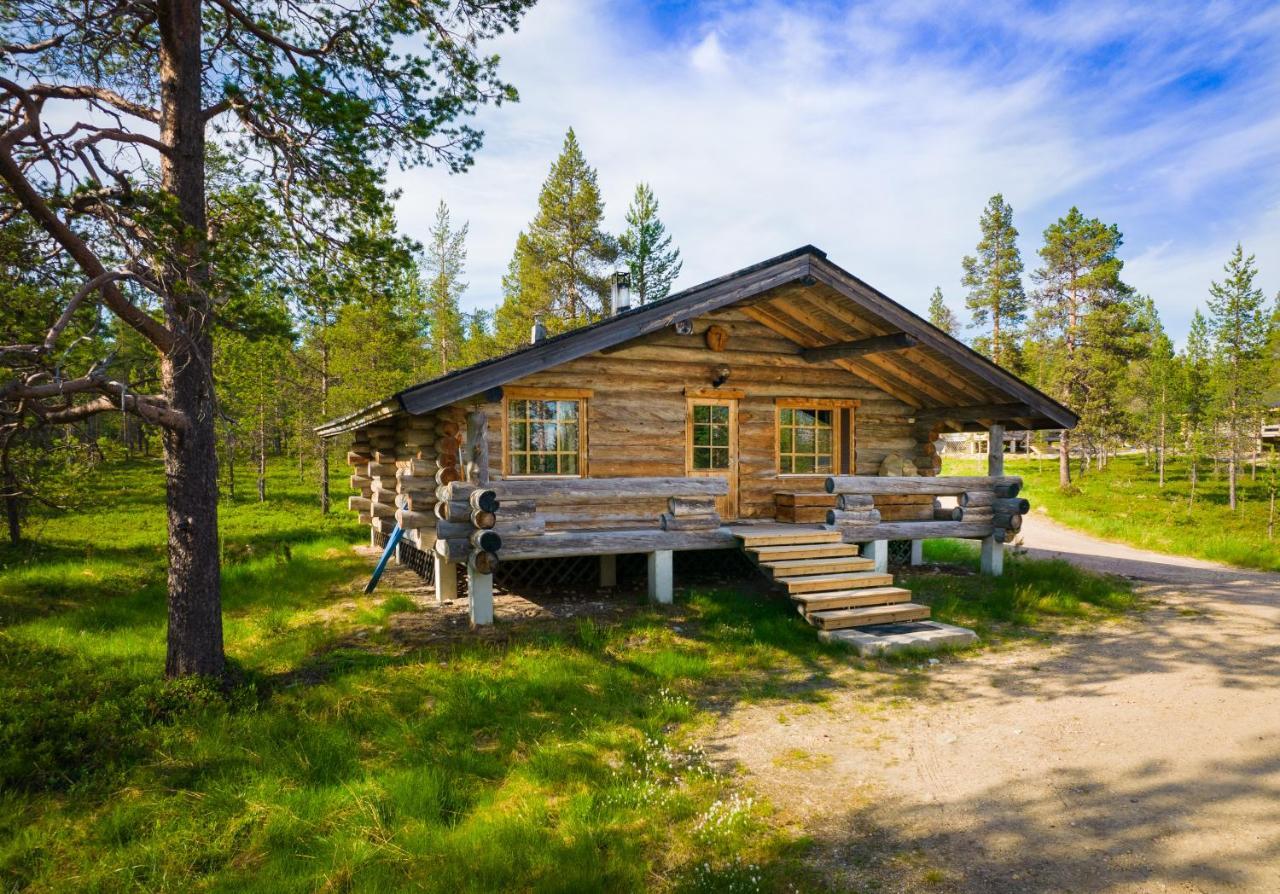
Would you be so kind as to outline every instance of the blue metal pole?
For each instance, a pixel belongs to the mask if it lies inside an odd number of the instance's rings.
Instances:
[[[372,593],[376,586],[390,559],[403,536],[403,529],[397,524],[392,532],[382,555],[374,570],[370,580],[364,590],[365,594]]]

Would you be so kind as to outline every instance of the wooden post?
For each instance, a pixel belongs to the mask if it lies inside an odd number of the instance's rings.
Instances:
[[[433,551],[434,577],[436,597],[437,602],[441,602],[447,599],[452,600],[457,598],[457,566],[454,562]]]
[[[923,540],[912,540],[910,558],[909,564],[913,566],[923,565]]]
[[[466,425],[466,438],[462,456],[467,480],[473,485],[486,486],[489,482],[489,472],[487,430],[487,414],[482,410],[477,410],[467,414]]]
[[[470,618],[472,625],[491,625],[494,621],[493,592],[493,578],[492,574],[478,572],[469,562],[467,568],[468,597]]]
[[[608,555],[603,555],[599,557],[599,586],[602,588],[612,588],[617,586],[617,580],[616,555],[610,554]]]
[[[1005,429],[1002,424],[993,424],[989,431],[988,458],[988,475],[995,477],[1004,476],[1004,447],[1003,442]]]
[[[1001,576],[1003,572],[1003,565],[1004,545],[992,536],[981,539],[981,573],[993,576]]]
[[[861,556],[872,559],[875,563],[874,570],[880,573],[885,573],[888,569],[888,540],[875,540],[863,544]]]
[[[650,601],[659,604],[671,604],[673,600],[673,552],[669,550],[658,550],[649,553],[647,562],[648,594]]]

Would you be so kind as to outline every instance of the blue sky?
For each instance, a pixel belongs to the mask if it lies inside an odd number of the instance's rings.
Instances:
[[[495,45],[522,101],[480,114],[487,141],[470,173],[450,176],[432,168],[393,173],[403,230],[422,239],[440,198],[471,225],[468,307],[494,305],[516,235],[534,214],[537,191],[570,125],[600,176],[608,225],[617,232],[636,181],[650,181],[685,259],[681,288],[808,242],[912,309],[923,310],[936,284],[956,309],[963,305],[959,262],[977,241],[977,218],[989,195],[1001,191],[1013,206],[1029,273],[1044,227],[1072,206],[1122,228],[1128,282],[1155,298],[1172,334],[1179,340],[1237,239],[1258,256],[1262,286],[1272,295],[1280,288],[1280,3],[1093,3],[909,0],[863,3],[664,2],[644,4],[543,0],[519,32]]]

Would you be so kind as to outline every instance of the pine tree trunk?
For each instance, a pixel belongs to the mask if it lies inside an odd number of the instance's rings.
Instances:
[[[325,438],[318,438],[320,466],[320,505],[322,514],[328,514],[330,510],[329,469],[328,445]],[[322,346],[321,355],[322,359],[321,380],[321,419],[328,419],[329,371],[329,349],[326,341]]]
[[[1159,488],[1164,488],[1166,482],[1165,478],[1166,458],[1166,414],[1162,408],[1159,421],[1159,436],[1157,460]]]
[[[264,404],[260,399],[259,406],[258,445],[257,468],[257,487],[258,501],[261,503],[266,501],[266,454],[265,409]]]
[[[1060,441],[1059,468],[1059,486],[1063,489],[1069,488],[1071,484],[1070,465],[1070,438],[1069,431],[1065,429],[1061,432]]]
[[[0,463],[2,467],[3,485],[5,493],[5,510],[9,540],[12,546],[18,546],[21,541],[21,508],[18,481],[12,466],[12,459],[10,453],[10,443],[7,438],[0,452]]]
[[[228,477],[228,496],[233,502],[235,498],[235,449],[234,432],[229,426],[226,437],[225,454],[225,460],[227,465]]]
[[[164,304],[166,323],[179,336],[161,362],[162,390],[171,408],[185,415],[189,426],[183,431],[166,429],[163,434],[167,488],[169,569],[168,576],[168,632],[166,672],[169,677],[192,675],[219,676],[225,672],[221,618],[218,519],[218,494],[212,340],[208,328],[210,313],[204,257],[205,217],[205,144],[202,108],[201,0],[167,0],[157,5],[160,40],[161,138],[171,150],[161,160],[161,186],[176,198],[176,210],[186,228]]]

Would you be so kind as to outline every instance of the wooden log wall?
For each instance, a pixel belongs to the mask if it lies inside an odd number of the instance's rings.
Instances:
[[[851,454],[855,474],[874,475],[887,454],[897,453],[910,457],[924,475],[934,473],[941,463],[927,431],[917,432],[911,407],[851,372],[830,363],[807,363],[800,358],[801,347],[734,307],[695,319],[691,335],[679,335],[671,327],[606,352],[598,352],[511,383],[515,387],[550,389],[591,389],[587,403],[587,471],[591,477],[683,477],[686,472],[686,390],[711,389],[711,370],[720,363],[729,367],[731,376],[722,387],[728,393],[743,392],[738,402],[739,514],[740,518],[775,518],[777,492],[820,492],[827,474],[778,476],[776,452],[776,400],[782,398],[857,400]],[[497,401],[483,405],[488,415],[490,469],[495,481],[504,474],[502,403]],[[621,527],[658,517],[662,503],[629,504],[612,518],[582,519],[584,526]],[[730,336],[724,351],[713,352],[706,345],[706,330],[716,324]],[[574,528],[578,522],[571,511],[559,514],[563,520],[554,520],[549,504],[543,504],[549,529]]]
[[[1022,517],[1029,509],[1029,501],[1017,496],[1021,487],[1021,478],[1005,476],[983,477],[978,476],[921,478],[907,477],[836,476],[826,479],[826,491],[839,497],[838,508],[828,513],[827,524],[839,527],[847,540],[857,542],[886,539],[928,539],[944,537],[971,538],[994,537],[999,543],[1011,539],[1022,526]],[[936,496],[957,496],[957,507],[943,509]],[[903,509],[886,517],[886,511],[893,507]],[[876,510],[867,510],[868,500]]]

